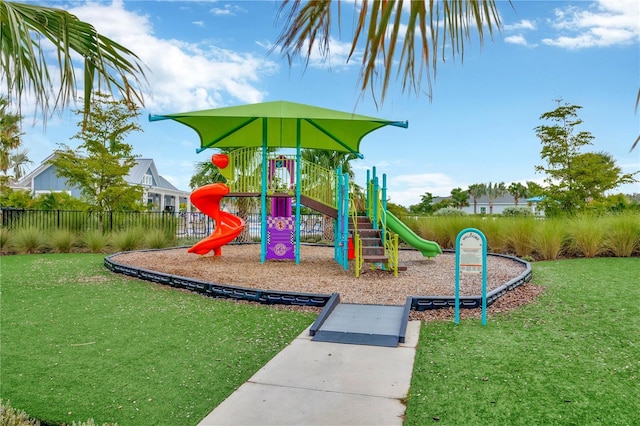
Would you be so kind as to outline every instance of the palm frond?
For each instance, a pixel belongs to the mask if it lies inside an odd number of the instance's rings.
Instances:
[[[380,101],[384,102],[393,73],[394,61],[398,62],[397,74],[402,77],[402,90],[418,94],[422,91],[423,77],[426,73],[427,93],[431,97],[432,83],[436,76],[437,52],[440,51],[442,60],[446,59],[448,46],[452,57],[460,56],[463,60],[466,41],[471,39],[474,26],[480,45],[484,42],[486,33],[493,38],[493,33],[502,26],[495,0],[431,0],[411,1],[408,10],[407,23],[403,41],[400,33],[406,13],[402,0],[362,0],[359,4],[360,9],[357,15],[351,48],[347,61],[353,59],[360,45],[364,44],[359,77],[360,92],[371,91],[376,102],[376,92],[380,89]],[[308,65],[315,43],[319,44],[321,55],[329,56],[331,30],[330,29],[332,0],[307,2],[300,0],[284,0],[277,16],[284,26],[276,44],[290,61],[295,57],[305,56]],[[397,53],[396,46],[402,42],[402,49]]]
[[[103,89],[112,94],[116,92],[130,104],[145,105],[141,89],[146,82],[143,66],[139,58],[129,49],[98,33],[92,25],[61,9],[0,0],[1,68],[6,76],[6,90],[20,110],[24,94],[30,92],[34,95],[37,107],[42,111],[44,121],[50,112],[63,109],[77,98],[77,81],[73,58],[74,52],[82,57],[84,72],[84,108],[86,121],[90,110],[92,93]],[[56,50],[56,59],[59,70],[60,86],[55,90],[49,70],[50,62],[46,56],[43,44],[48,40]]]

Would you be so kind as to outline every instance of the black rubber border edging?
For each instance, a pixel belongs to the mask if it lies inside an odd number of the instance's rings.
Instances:
[[[191,291],[215,298],[226,298],[256,302],[264,304],[280,304],[319,307],[323,307],[332,295],[325,294],[303,293],[288,292],[269,290],[264,290],[214,283],[176,275],[162,273],[142,268],[135,268],[117,262],[112,258],[128,252],[120,252],[105,257],[104,263],[106,268],[113,272],[140,279]],[[156,250],[141,250],[145,251],[158,251]]]
[[[318,307],[323,307],[333,298],[339,300],[339,296],[336,292],[331,295],[326,294],[300,293],[258,289],[208,282],[187,277],[157,272],[142,268],[136,268],[116,262],[113,258],[117,256],[129,252],[119,252],[105,257],[104,264],[106,268],[113,272],[140,279],[191,291],[215,298],[226,298],[256,302],[264,304],[279,304]],[[513,256],[498,254],[488,254],[488,256],[496,256],[506,258],[525,265],[526,269],[523,273],[487,294],[487,307],[504,294],[530,281],[532,277],[531,263]],[[406,305],[412,310],[420,311],[451,308],[455,307],[455,296],[408,296]],[[461,308],[471,309],[480,308],[482,296],[460,296]],[[158,251],[164,249],[139,250],[142,251]],[[442,250],[446,252],[455,252],[452,250]]]

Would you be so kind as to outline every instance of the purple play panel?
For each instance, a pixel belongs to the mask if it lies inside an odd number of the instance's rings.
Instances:
[[[267,222],[267,248],[266,259],[289,260],[295,260],[295,217],[290,216],[286,217],[268,217]]]

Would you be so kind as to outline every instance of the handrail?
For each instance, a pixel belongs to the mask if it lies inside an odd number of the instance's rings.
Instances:
[[[250,147],[237,149],[228,153],[229,165],[222,173],[231,189],[231,192],[242,193],[261,193],[262,189],[262,148],[254,148]],[[335,207],[335,190],[338,186],[335,171],[323,167],[308,161],[301,159],[300,164],[301,170],[301,194],[309,198],[331,207]],[[269,153],[267,162],[268,184],[267,192],[271,194],[280,192],[293,194],[296,185],[295,178],[296,156],[274,153]]]

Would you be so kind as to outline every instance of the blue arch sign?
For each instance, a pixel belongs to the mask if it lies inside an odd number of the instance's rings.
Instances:
[[[474,228],[468,228],[461,231],[458,235],[456,241],[456,271],[455,294],[455,324],[459,323],[460,298],[459,291],[461,274],[482,274],[482,325],[486,325],[486,287],[487,275],[486,271],[487,265],[487,243],[484,234],[480,231]]]

